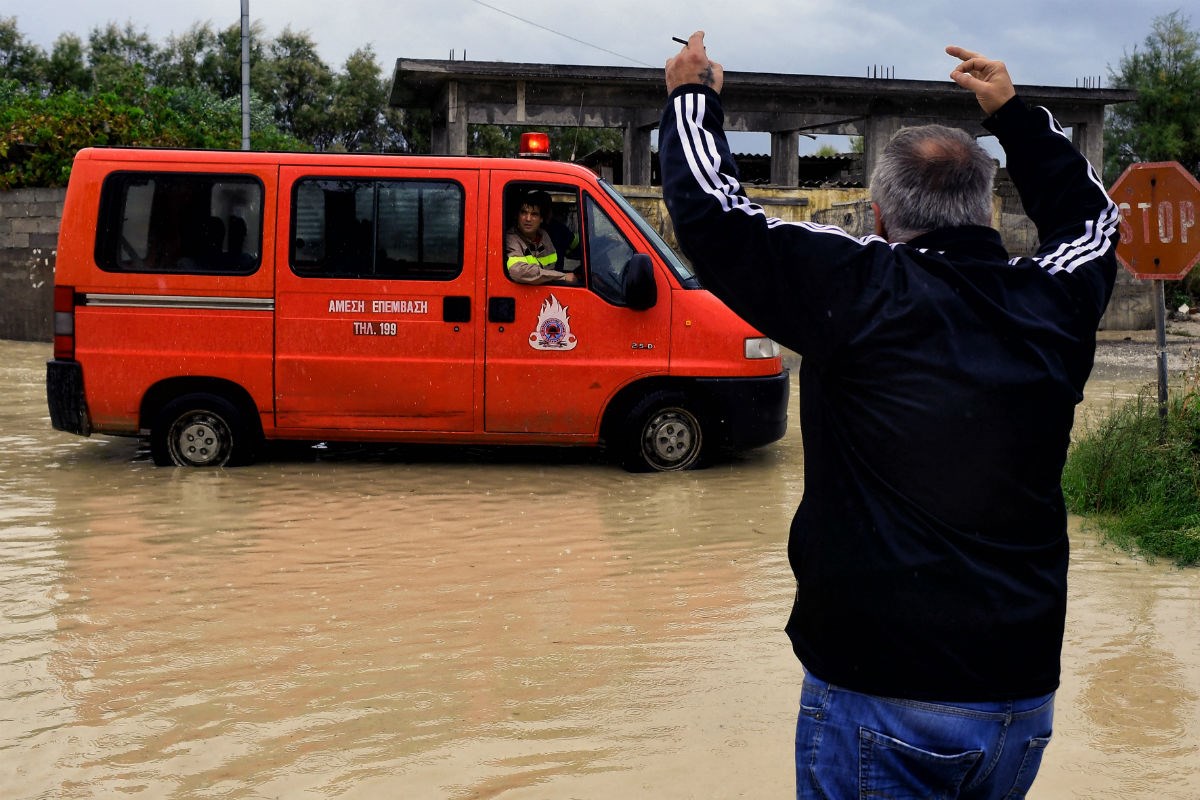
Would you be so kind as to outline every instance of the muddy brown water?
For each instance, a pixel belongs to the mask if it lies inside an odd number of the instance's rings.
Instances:
[[[786,798],[793,792],[791,741],[801,672],[781,631],[793,590],[784,552],[787,524],[804,485],[796,427],[779,443],[716,468],[677,475],[628,475],[583,451],[338,448],[301,454],[287,452],[248,468],[210,471],[154,468],[136,440],[73,437],[49,429],[43,386],[47,345],[0,341],[0,796],[7,798]],[[1071,596],[1056,731],[1032,798],[1200,798],[1200,572],[1140,560],[1114,550],[1072,518]],[[1128,376],[1093,382],[1085,415],[1132,391]]]

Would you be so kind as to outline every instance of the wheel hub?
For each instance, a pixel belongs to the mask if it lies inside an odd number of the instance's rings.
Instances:
[[[222,421],[207,414],[197,414],[180,422],[175,429],[175,434],[172,440],[174,460],[181,465],[199,466],[218,465],[223,464],[227,454],[227,436],[222,433],[224,429]]]
[[[698,443],[696,427],[691,417],[676,409],[667,409],[655,416],[646,427],[646,435],[643,441],[645,451],[655,466],[669,469],[688,462],[694,457]]]

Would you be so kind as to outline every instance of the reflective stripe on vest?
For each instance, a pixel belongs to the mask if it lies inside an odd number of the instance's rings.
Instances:
[[[550,268],[557,264],[557,253],[551,253],[545,256],[539,257],[531,254],[523,256],[511,256],[505,266],[510,268],[514,265],[520,263],[526,263],[546,268]]]

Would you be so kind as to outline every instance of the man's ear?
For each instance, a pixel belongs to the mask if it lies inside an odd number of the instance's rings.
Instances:
[[[886,226],[878,203],[871,202],[871,207],[874,215],[875,225],[875,234],[886,240],[888,238]]]

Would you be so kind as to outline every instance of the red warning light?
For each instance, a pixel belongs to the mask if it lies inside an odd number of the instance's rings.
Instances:
[[[550,142],[548,134],[544,133],[523,133],[521,136],[519,150],[520,155],[524,157],[532,157],[549,158],[550,154]]]

